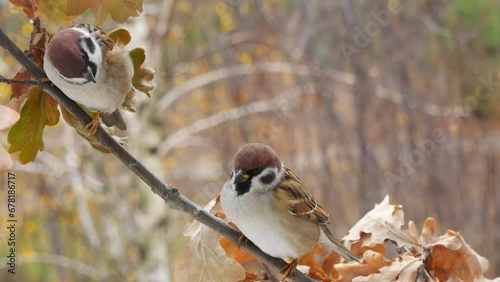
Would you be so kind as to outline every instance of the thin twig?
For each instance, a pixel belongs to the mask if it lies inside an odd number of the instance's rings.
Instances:
[[[200,207],[187,198],[175,188],[164,183],[111,137],[100,125],[95,134],[96,141],[112,153],[149,186],[153,192],[159,196],[173,209],[181,211],[192,216],[198,221],[231,240],[236,245],[241,234],[232,228],[226,223]],[[0,27],[0,45],[9,52],[37,81],[46,78],[44,71],[41,69],[13,43]],[[60,90],[49,82],[44,82],[42,85],[44,90],[55,99],[71,114],[83,124],[88,124],[93,119],[81,109],[75,102],[70,99]],[[287,264],[284,260],[269,256],[252,243],[250,243],[240,246],[245,250],[259,258],[265,263],[269,264],[279,269]],[[314,281],[298,270],[292,281],[307,281],[311,282]]]
[[[0,76],[0,83],[5,83],[10,85],[11,84],[18,84],[35,85],[40,85],[40,82],[35,80],[24,80],[12,79],[6,78],[2,76]]]
[[[33,22],[33,30],[30,36],[29,46],[28,55],[31,58],[33,58],[34,46],[34,41],[35,37],[41,30],[40,26],[40,22],[39,18],[35,18]]]
[[[159,109],[163,111],[167,109],[178,99],[197,88],[225,79],[258,73],[289,73],[302,76],[325,77],[337,82],[351,85],[355,82],[352,74],[332,69],[302,64],[296,64],[285,62],[261,62],[251,65],[238,65],[220,68],[208,72],[185,81],[182,85],[171,89],[161,96],[163,97],[159,102]]]
[[[286,93],[269,100],[259,101],[246,104],[242,106],[223,111],[198,120],[189,125],[182,128],[171,134],[163,141],[159,144],[159,154],[163,156],[166,154],[178,145],[184,142],[192,136],[200,132],[224,123],[258,113],[272,112],[282,108],[298,97],[311,92],[313,88],[313,84],[306,84],[308,85],[299,86],[285,92]]]

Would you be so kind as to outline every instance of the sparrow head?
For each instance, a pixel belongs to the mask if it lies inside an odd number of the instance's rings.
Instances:
[[[242,195],[250,191],[258,192],[274,188],[281,180],[281,176],[283,175],[283,166],[276,152],[270,147],[266,145],[258,143],[248,143],[239,148],[234,157],[234,169],[231,175],[230,181],[232,181],[234,185],[238,196]]]
[[[90,26],[79,25],[66,28],[56,33],[52,38],[47,47],[46,53],[46,57],[61,77],[69,83],[73,84],[82,85],[91,82],[95,83],[98,74],[103,63],[104,57],[103,52],[94,32]]]

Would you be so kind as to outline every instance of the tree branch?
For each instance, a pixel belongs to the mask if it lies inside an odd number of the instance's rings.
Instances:
[[[250,65],[245,64],[219,68],[187,80],[180,86],[172,88],[162,95],[162,99],[158,102],[160,111],[165,110],[178,99],[197,88],[222,80],[234,77],[248,75],[256,73],[289,73],[302,76],[327,77],[335,81],[352,85],[354,82],[352,74],[333,69],[329,69],[318,66],[313,66],[302,64],[294,64],[286,62],[261,62]]]
[[[112,153],[149,186],[153,192],[159,196],[173,209],[181,211],[192,216],[198,221],[231,240],[236,246],[240,234],[226,223],[208,212],[197,205],[183,195],[175,188],[164,183],[111,137],[100,125],[95,134],[96,140],[103,146]],[[43,70],[39,67],[16,46],[4,32],[0,27],[0,45],[5,49],[38,81],[42,81],[46,76]],[[63,92],[49,82],[41,83],[41,87],[55,99],[69,112],[83,124],[88,124],[92,119],[73,101],[66,96]],[[269,256],[252,243],[248,241],[248,244],[244,244],[240,247],[251,253],[266,263],[280,269],[287,263],[283,260]],[[293,280],[298,282],[307,281],[312,282],[313,280],[297,270],[297,273]]]
[[[10,85],[11,84],[16,84],[33,85],[39,85],[40,83],[40,82],[32,80],[24,80],[12,79],[6,78],[0,75],[0,83],[5,83]]]
[[[190,137],[200,132],[224,123],[258,113],[271,112],[282,108],[295,98],[311,92],[313,88],[313,84],[306,84],[308,85],[298,86],[290,90],[285,94],[276,96],[275,98],[268,100],[249,103],[242,106],[223,111],[198,120],[189,125],[178,130],[169,135],[165,140],[160,143],[158,151],[161,156],[163,156],[178,145],[185,142]]]

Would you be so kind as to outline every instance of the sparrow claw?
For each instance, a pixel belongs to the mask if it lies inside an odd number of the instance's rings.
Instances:
[[[285,279],[289,277],[291,277],[295,275],[296,269],[298,263],[297,259],[295,259],[291,262],[282,267],[280,271],[284,278]]]
[[[95,134],[100,123],[99,122],[99,121],[101,117],[101,112],[97,112],[96,116],[93,118],[91,122],[86,125],[83,129],[84,133],[88,136],[86,137],[92,136]]]

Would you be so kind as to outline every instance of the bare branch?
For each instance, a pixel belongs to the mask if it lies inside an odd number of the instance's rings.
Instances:
[[[336,82],[354,86],[355,78],[351,73],[344,72],[333,69],[316,66],[283,62],[265,62],[252,65],[241,65],[219,68],[187,80],[182,85],[172,88],[161,96],[163,97],[159,102],[159,107],[160,111],[165,110],[178,99],[196,89],[218,81],[234,77],[259,73],[273,72],[278,73],[291,73],[297,75],[303,76],[326,77]],[[451,111],[460,115],[458,116],[465,116],[462,105],[445,107],[428,103],[421,103],[414,109],[430,116],[443,116]],[[391,91],[381,86],[378,86],[374,94],[377,97],[399,105],[402,104],[403,97],[401,93],[395,91]],[[342,92],[336,92],[335,95],[342,95]]]
[[[159,196],[173,209],[181,211],[192,216],[198,221],[231,240],[236,245],[240,236],[239,232],[230,227],[228,224],[211,214],[194,203],[183,195],[175,188],[164,183],[118,143],[99,125],[95,135],[96,140],[103,146],[112,153],[149,186],[151,187],[152,192]],[[37,80],[41,80],[46,77],[44,71],[40,68],[24,54],[0,28],[0,46],[9,51],[14,58]],[[46,82],[42,84],[44,90],[55,99],[64,107],[76,118],[83,124],[87,124],[92,120],[90,116],[83,111],[75,102],[70,99],[60,90],[49,82]],[[266,263],[280,269],[287,263],[283,260],[269,256],[252,243],[248,241],[248,244],[244,244],[240,247],[251,253]],[[293,281],[314,281],[302,273],[297,271]]]
[[[35,85],[39,85],[40,83],[39,81],[31,80],[24,80],[12,79],[6,78],[2,76],[0,76],[0,83],[5,83],[10,85],[11,84],[18,84]]]
[[[304,86],[300,86],[288,91],[285,95],[280,95],[273,99],[266,101],[261,101],[245,104],[245,105],[214,114],[199,120],[169,135],[159,146],[159,151],[160,155],[166,154],[176,146],[184,142],[193,135],[210,128],[226,122],[234,120],[254,114],[259,113],[276,111],[289,103],[293,99],[303,95],[312,91],[313,85],[309,84]]]
[[[414,110],[419,111],[425,114],[432,116],[445,116],[450,113],[455,113],[457,117],[462,117],[467,115],[467,112],[462,105],[450,106],[443,106],[427,103],[420,102],[414,106]],[[377,97],[398,105],[404,105],[404,99],[403,95],[399,92],[392,91],[392,92],[385,88],[380,86],[376,86],[375,96]]]
[[[225,48],[232,47],[236,45],[243,44],[247,44],[253,43],[266,45],[272,48],[276,48],[278,42],[273,38],[254,31],[244,31],[242,32],[238,32],[225,35],[217,38],[213,41],[204,46],[197,48],[193,51],[192,56],[189,60],[194,60],[202,58],[218,51]]]
[[[166,110],[171,104],[184,95],[196,89],[220,80],[238,76],[248,75],[256,73],[290,73],[303,76],[312,76],[327,77],[333,80],[341,83],[345,83],[350,85],[354,83],[354,78],[351,73],[347,73],[333,69],[326,69],[319,66],[312,66],[301,64],[295,64],[284,62],[265,62],[249,65],[239,65],[221,68],[217,69],[195,77],[186,81],[181,85],[171,89],[161,96],[163,97],[159,102],[159,107],[160,111]]]

